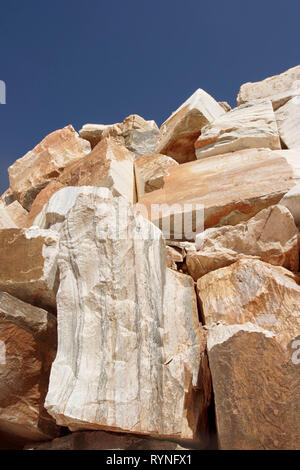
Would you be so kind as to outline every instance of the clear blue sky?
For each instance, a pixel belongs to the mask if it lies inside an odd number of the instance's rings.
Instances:
[[[7,87],[7,105],[0,105],[0,194],[8,187],[7,167],[33,147],[47,134],[70,123],[78,130],[84,122],[105,123],[121,122],[128,114],[137,113],[147,119],[154,119],[159,126],[196,88],[203,88],[218,100],[226,100],[233,106],[240,85],[247,81],[256,81],[281,72],[300,63],[300,0],[273,1],[267,0],[149,0],[80,0],[0,0],[0,80],[5,80]]]

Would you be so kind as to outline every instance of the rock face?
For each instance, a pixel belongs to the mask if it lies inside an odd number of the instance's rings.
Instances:
[[[284,450],[299,449],[300,438],[299,425],[299,398],[300,382],[299,367],[291,361],[292,352],[280,344],[277,337],[268,331],[248,323],[243,325],[218,326],[209,331],[209,360],[213,378],[215,399],[217,425],[219,433],[219,449],[234,450]]]
[[[42,190],[40,192],[33,202],[31,209],[26,219],[26,227],[31,227],[34,223],[35,220],[42,211],[49,201],[54,194],[65,186],[63,184],[56,180],[53,180]]]
[[[232,110],[226,101],[218,102],[200,88],[158,129],[154,121],[146,121],[135,113],[112,125],[86,124],[77,135],[72,125],[48,135],[40,144],[10,167],[10,188],[0,196],[0,449],[140,450],[223,449],[300,449],[300,283],[299,260],[300,226],[300,158],[299,123],[300,70],[299,66],[275,77],[241,86],[238,107]]]
[[[238,107],[219,117],[214,121],[203,128],[200,136],[195,143],[196,157],[200,159],[220,154],[251,148],[258,148],[281,149],[280,141],[276,122],[271,101],[267,99],[247,103]]]
[[[45,406],[58,423],[68,426],[72,430],[88,429],[121,430],[129,432],[190,439],[199,439],[199,425],[205,426],[205,415],[210,399],[208,372],[205,360],[205,336],[199,325],[192,278],[165,268],[164,245],[160,231],[143,218],[134,216],[130,206],[119,198],[106,201],[94,195],[80,195],[61,228],[59,265],[60,269],[60,286],[57,297],[58,305],[58,329],[59,341],[58,354],[51,370],[50,384]],[[122,231],[115,238],[116,215],[120,210],[120,203],[128,212],[128,216],[118,228]]]
[[[138,199],[144,194],[161,188],[164,184],[164,176],[169,174],[169,169],[179,164],[174,159],[165,155],[159,154],[146,154],[142,156],[135,160],[135,172],[137,191],[137,195]]]
[[[300,323],[299,308],[297,304],[299,300],[300,289],[298,276],[281,267],[271,265],[260,260],[242,259],[227,267],[212,272],[204,276],[197,281],[197,289],[202,308],[202,313],[205,324],[210,325],[219,321],[226,324],[240,324],[250,322],[279,335],[285,340],[290,336],[291,331],[297,333]]]
[[[276,112],[276,117],[279,133],[283,143],[284,143],[288,149],[298,148],[300,153],[300,131],[299,133],[300,125],[300,89],[299,90],[299,94],[291,99],[285,104],[279,108]]]
[[[272,101],[274,109],[275,110],[281,106],[293,96],[294,90],[300,89],[300,66],[296,66],[288,70],[281,74],[271,77],[259,82],[251,83],[251,82],[243,84],[240,89],[237,99],[238,106],[249,101],[264,98],[270,98]]]
[[[165,183],[162,189],[143,195],[138,204],[144,205],[144,213],[153,222],[161,227],[166,238],[183,236],[180,216],[185,214],[187,222],[193,224],[193,232],[190,236],[195,238],[196,234],[201,232],[203,228],[226,225],[234,225],[247,220],[263,209],[278,202],[297,183],[300,174],[299,155],[297,151],[288,150],[274,151],[263,149],[249,149],[187,163],[170,169],[169,174],[164,179]],[[177,213],[179,229],[174,230],[172,216]],[[197,210],[200,214],[197,222],[196,218]],[[159,208],[153,204],[163,205]]]
[[[50,367],[56,353],[56,320],[54,316],[44,310],[34,307],[19,300],[4,292],[0,292],[0,431],[13,439],[17,437],[25,440],[40,441],[50,439],[58,435],[58,429],[54,421],[48,414],[43,406],[44,401],[47,391]]]
[[[85,139],[90,142],[92,148],[94,148],[100,141],[102,137],[104,130],[108,129],[114,125],[93,124],[85,124],[79,131],[79,135],[84,139]]]
[[[282,267],[275,267],[258,260],[241,260],[230,266],[210,273],[198,280],[197,287],[205,325],[211,325],[208,338],[209,361],[213,379],[220,449],[297,449],[300,444],[299,420],[300,412],[298,400],[300,388],[299,363],[293,350],[295,341],[300,338],[300,293],[299,278]],[[222,322],[217,326],[213,326],[217,322]]]
[[[40,228],[54,230],[59,232],[63,223],[65,220],[70,210],[72,209],[76,202],[78,197],[82,194],[88,194],[101,197],[101,201],[110,200],[112,197],[112,193],[106,188],[86,186],[82,186],[80,187],[66,187],[56,192],[50,199],[41,212],[34,221],[34,224]]]
[[[123,121],[122,130],[123,136],[125,141],[125,145],[130,151],[134,153],[136,158],[142,155],[147,154],[151,154],[155,153],[157,145],[159,134],[159,129],[154,121],[146,121],[138,115],[130,115]]]
[[[126,197],[130,202],[134,202],[136,197],[135,192],[134,172],[133,163],[134,155],[123,146],[118,144],[112,139],[106,138],[99,143],[88,156],[73,164],[69,165],[58,180],[64,186],[96,186],[107,187],[112,191],[113,195]]]
[[[8,169],[11,189],[20,203],[25,209],[30,210],[33,201],[39,192],[54,178],[58,177],[69,163],[74,162],[90,152],[91,149],[88,141],[81,139],[71,125],[49,134],[45,139],[23,157],[18,160]]]
[[[295,224],[294,219],[290,212],[283,206],[277,205],[264,209],[248,221],[234,226],[226,226],[208,229],[196,237],[196,247],[197,251],[188,251],[186,262],[189,274],[196,280],[208,273],[212,271],[229,265],[241,258],[245,257],[249,258],[253,257],[258,258],[273,265],[282,266],[292,271],[297,272],[299,268],[298,230]]]
[[[0,264],[1,268],[0,273],[0,291],[5,291],[22,300],[41,307],[52,310],[56,310],[56,293],[58,286],[57,257],[58,251],[58,237],[57,233],[46,230],[41,230],[37,228],[29,229],[4,229],[0,230]]]
[[[134,153],[136,158],[141,155],[145,154],[154,153],[157,145],[159,131],[155,121],[147,121],[137,115],[130,115],[124,119],[123,123],[119,123],[111,125],[93,124],[85,124],[79,132],[79,134],[84,138],[88,140],[93,148],[105,137],[113,137],[121,144],[125,145],[127,149]]]
[[[26,226],[27,219],[28,213],[17,201],[13,201],[11,204],[7,205],[0,199],[0,229],[5,228],[11,228],[22,227]]]
[[[213,98],[202,89],[198,89],[195,93],[176,110],[162,125],[160,131],[160,136],[156,152],[168,155],[174,158],[177,162],[182,163],[188,162],[196,159],[194,145],[195,142],[199,136],[203,127],[222,115],[226,112],[223,107],[218,104]]]
[[[175,442],[153,439],[146,437],[136,436],[132,434],[124,434],[101,431],[83,431],[81,432],[75,432],[69,435],[55,439],[50,442],[41,443],[27,446],[25,450],[185,450],[186,448]]]

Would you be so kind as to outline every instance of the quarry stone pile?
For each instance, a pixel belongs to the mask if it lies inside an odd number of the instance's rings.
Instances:
[[[112,124],[84,124],[78,134],[70,124],[52,133],[9,167],[10,186],[0,199],[0,448],[51,450],[97,450],[272,449],[300,449],[300,283],[299,262],[300,206],[300,65],[273,77],[240,86],[236,108],[216,100],[199,87],[159,128],[155,122],[133,114]]]

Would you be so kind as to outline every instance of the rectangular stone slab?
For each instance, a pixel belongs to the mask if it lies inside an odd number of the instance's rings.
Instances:
[[[191,162],[169,169],[169,175],[165,176],[163,188],[144,195],[140,198],[139,203],[143,212],[151,221],[160,226],[162,222],[170,220],[170,213],[187,214],[187,219],[193,221],[194,236],[205,228],[226,225],[233,225],[247,220],[266,207],[277,203],[289,189],[296,185],[300,175],[300,151],[285,150],[250,149],[212,157],[197,161]],[[203,205],[203,225],[196,226],[194,222],[197,206]],[[152,209],[161,204],[165,205],[158,214]],[[164,232],[165,238],[171,238],[175,235],[171,225],[171,236]]]

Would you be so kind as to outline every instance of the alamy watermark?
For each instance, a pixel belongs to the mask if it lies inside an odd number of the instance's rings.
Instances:
[[[0,80],[0,104],[6,104],[6,83],[2,80]]]

